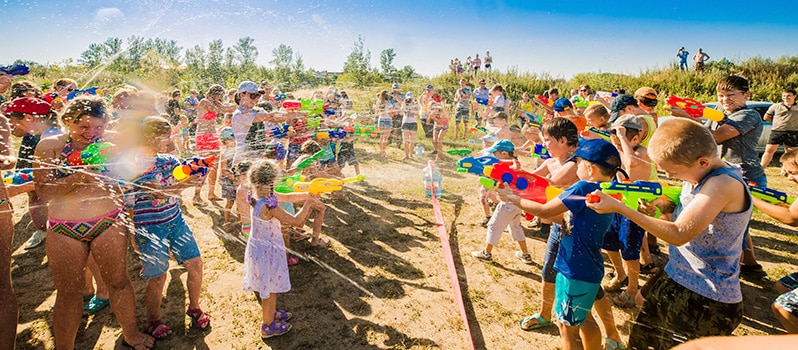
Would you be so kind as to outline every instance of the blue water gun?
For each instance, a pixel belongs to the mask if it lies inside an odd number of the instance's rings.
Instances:
[[[9,185],[21,185],[33,181],[33,169],[23,169],[18,172],[6,174],[3,176],[3,180],[4,184]]]
[[[543,160],[551,158],[551,157],[548,150],[541,144],[535,144],[531,154],[532,157],[537,158],[543,159]]]
[[[495,157],[490,155],[476,157],[470,156],[459,159],[457,163],[458,168],[457,171],[463,173],[461,172],[469,173],[481,176],[487,176],[486,167],[492,165],[499,163],[499,159]]]
[[[290,130],[292,130],[292,127],[287,124],[279,124],[270,130],[270,136],[274,138],[281,139],[285,137]]]
[[[757,187],[753,182],[748,182],[749,190],[752,196],[754,197],[775,205],[791,205],[795,200],[795,198],[789,196],[784,192],[764,187]]]
[[[91,87],[86,89],[80,90],[76,90],[72,92],[67,95],[67,100],[71,100],[76,97],[80,95],[101,95],[103,94],[103,90],[97,87]]]

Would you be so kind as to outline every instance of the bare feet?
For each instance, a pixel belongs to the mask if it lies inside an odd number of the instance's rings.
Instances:
[[[315,238],[310,242],[310,246],[313,247],[324,247],[330,245],[330,241],[322,238]]]
[[[125,338],[123,341],[124,345],[135,350],[151,349],[154,347],[155,339],[152,337],[142,333],[137,332],[137,336],[129,339]]]

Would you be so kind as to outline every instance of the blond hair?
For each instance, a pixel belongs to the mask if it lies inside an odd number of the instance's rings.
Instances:
[[[699,157],[718,157],[717,146],[714,138],[708,129],[699,123],[694,121],[682,118],[674,118],[661,123],[650,139],[648,151],[650,158],[656,162],[667,161],[680,165],[689,167],[693,166]]]
[[[596,114],[596,116],[604,119],[605,120],[609,120],[611,116],[607,108],[600,104],[592,104],[587,107],[583,113],[584,116],[587,116],[591,114]]]

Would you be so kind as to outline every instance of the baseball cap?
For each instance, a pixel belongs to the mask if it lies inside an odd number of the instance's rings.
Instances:
[[[506,139],[501,139],[496,142],[490,147],[485,151],[488,153],[493,153],[497,151],[500,151],[513,152],[515,148],[514,144],[510,141]]]
[[[568,161],[574,160],[577,156],[592,163],[597,164],[608,169],[618,169],[621,163],[619,153],[615,146],[610,142],[600,138],[596,139],[584,140],[579,141],[579,146],[572,157]]]
[[[259,90],[258,86],[253,82],[251,81],[244,81],[239,84],[237,91],[237,93],[245,92],[252,93],[257,93]]]
[[[16,64],[18,65],[14,65],[4,66],[0,67],[0,71],[4,72],[9,75],[14,76],[18,76],[25,75],[29,73],[29,67],[23,64]]]
[[[635,91],[634,96],[636,99],[647,98],[656,100],[658,98],[656,90],[650,87],[645,86],[640,88]]]
[[[625,114],[616,119],[613,123],[612,126],[613,129],[619,127],[624,127],[628,129],[634,129],[639,131],[643,131],[643,123],[642,119],[632,114]]]
[[[399,89],[399,84],[397,83],[393,83],[392,85],[392,89]]]
[[[468,88],[464,88],[461,90],[464,95],[469,95],[471,94],[471,90]]]
[[[5,107],[2,112],[4,114],[8,114],[14,112],[18,112],[37,115],[47,115],[50,111],[52,105],[41,99],[29,97],[21,97],[14,100]]]
[[[562,97],[564,98],[559,98],[555,101],[553,105],[553,109],[558,112],[561,112],[573,109],[573,105],[569,99]]]
[[[412,92],[409,92],[405,94],[405,99],[412,99],[414,96]]]
[[[234,135],[233,128],[231,127],[223,127],[220,131],[220,137],[221,141],[231,140],[234,139]]]
[[[632,95],[626,94],[621,94],[612,101],[611,106],[611,116],[608,122],[614,122],[619,116],[619,112],[628,106],[632,105],[637,107],[637,101]]]
[[[433,85],[429,84],[427,85],[426,86],[426,90],[431,90],[433,89]]]

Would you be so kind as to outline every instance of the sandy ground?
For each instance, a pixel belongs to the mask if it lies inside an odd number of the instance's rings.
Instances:
[[[221,202],[190,203],[193,190],[183,192],[183,212],[198,241],[204,261],[204,282],[201,305],[212,318],[212,328],[207,331],[194,330],[186,313],[185,269],[171,262],[163,304],[164,320],[175,332],[157,343],[158,349],[465,349],[471,347],[454,297],[430,205],[421,188],[421,170],[426,161],[398,161],[402,155],[393,147],[388,151],[393,161],[377,161],[375,147],[361,142],[357,147],[366,181],[347,186],[347,200],[324,199],[328,206],[323,235],[332,239],[331,247],[314,249],[305,242],[294,243],[292,247],[303,261],[290,269],[292,290],[278,297],[278,307],[294,312],[293,329],[288,335],[263,341],[259,338],[260,307],[254,294],[242,292],[241,281],[245,241],[237,234],[222,230]],[[540,309],[540,271],[545,242],[535,231],[527,230],[528,244],[535,262],[531,267],[513,258],[517,245],[504,235],[491,263],[476,261],[469,253],[483,246],[485,230],[477,224],[482,216],[477,204],[476,177],[455,172],[454,158],[442,163],[445,180],[442,206],[473,339],[478,349],[556,349],[562,345],[556,327],[528,333],[518,328],[518,320]],[[15,197],[15,232],[12,275],[20,306],[17,349],[54,349],[51,308],[56,297],[43,246],[26,252],[22,246],[33,230],[26,212],[26,196]],[[769,303],[777,296],[772,281],[794,270],[798,240],[797,232],[758,215],[752,223],[757,253],[770,277],[742,282],[746,302],[745,319],[735,334],[779,334],[783,331],[770,313]],[[109,309],[84,319],[77,338],[78,349],[113,349],[121,346],[121,329]],[[141,263],[132,248],[128,253],[128,271],[136,290],[139,325],[143,330],[146,321],[143,304],[145,281],[139,277]],[[613,310],[620,333],[626,338],[635,311],[617,309]],[[355,171],[349,166],[343,172],[350,177]],[[661,264],[667,257],[656,257]]]

